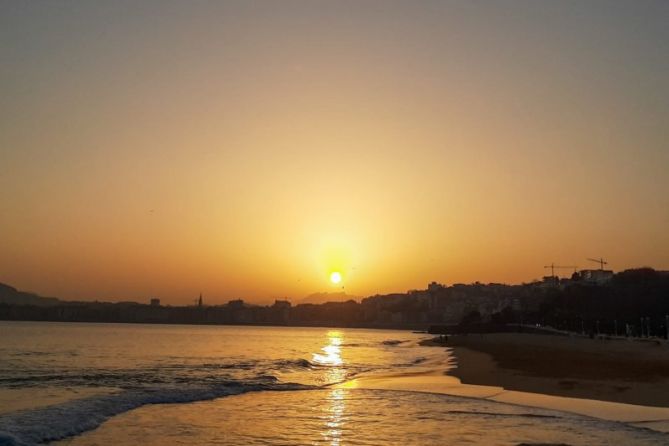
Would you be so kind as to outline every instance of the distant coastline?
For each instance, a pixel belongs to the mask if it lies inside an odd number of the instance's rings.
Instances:
[[[380,328],[427,330],[436,333],[460,333],[528,331],[575,333],[592,337],[603,335],[644,338],[668,338],[669,331],[669,273],[648,268],[640,268],[616,273],[577,275],[568,280],[556,280],[552,275],[541,281],[518,285],[476,283],[444,285],[432,281],[425,289],[363,298],[360,302],[352,299],[321,303],[301,303],[293,306],[288,300],[277,299],[272,305],[254,305],[237,298],[221,305],[207,305],[201,295],[194,306],[165,306],[157,299],[147,299],[147,303],[127,302],[75,302],[43,297],[0,284],[0,320],[32,321],[173,324],[305,326]]]

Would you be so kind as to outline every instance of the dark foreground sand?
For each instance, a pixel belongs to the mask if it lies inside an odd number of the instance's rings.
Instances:
[[[505,389],[559,396],[590,399],[648,406],[669,407],[669,344],[665,342],[643,342],[620,339],[612,340],[559,336],[507,333],[494,334],[477,334],[449,336],[445,344],[425,340],[424,345],[442,345],[452,348],[458,365],[449,372],[460,379],[462,383],[502,387]]]

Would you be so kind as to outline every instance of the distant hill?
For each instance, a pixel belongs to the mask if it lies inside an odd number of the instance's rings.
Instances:
[[[356,296],[349,295],[344,292],[335,292],[331,293],[325,292],[315,293],[311,294],[300,300],[294,303],[299,304],[320,304],[330,302],[344,302],[350,300],[360,301],[360,297]]]
[[[59,299],[51,297],[43,297],[33,293],[19,291],[15,288],[5,284],[0,283],[0,304],[23,305],[48,306],[56,305],[62,303]]]

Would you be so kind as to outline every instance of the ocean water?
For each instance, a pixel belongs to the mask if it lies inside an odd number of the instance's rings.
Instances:
[[[416,345],[425,336],[404,331],[316,328],[36,323],[0,322],[0,445],[31,445],[51,443],[74,445],[163,445],[167,444],[268,445],[353,445],[436,444],[505,445],[558,443],[576,445],[637,444],[669,444],[668,435],[635,427],[564,413],[467,398],[415,392],[351,389],[332,386],[354,377],[392,373],[417,373],[429,369],[448,369],[450,360],[446,350]]]

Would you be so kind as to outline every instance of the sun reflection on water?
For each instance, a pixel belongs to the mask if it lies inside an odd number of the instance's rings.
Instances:
[[[336,330],[330,330],[327,334],[327,344],[321,348],[322,353],[314,353],[312,358],[314,363],[324,366],[328,366],[326,377],[327,382],[332,383],[340,382],[345,379],[346,375],[345,363],[342,357],[341,351],[343,340],[343,333]],[[328,395],[326,402],[326,408],[325,425],[322,434],[326,442],[333,446],[340,446],[342,440],[342,436],[345,408],[346,404],[345,399],[346,390],[342,388],[334,388]]]
[[[323,434],[324,439],[332,446],[338,446],[341,444],[346,404],[345,398],[346,390],[341,388],[337,388],[332,390],[328,396],[328,414],[326,424],[326,428]]]
[[[313,361],[318,364],[332,366],[343,366],[343,361],[341,355],[341,345],[343,336],[341,332],[332,330],[327,333],[328,341],[329,343],[321,349],[325,354],[315,353],[313,355]]]

